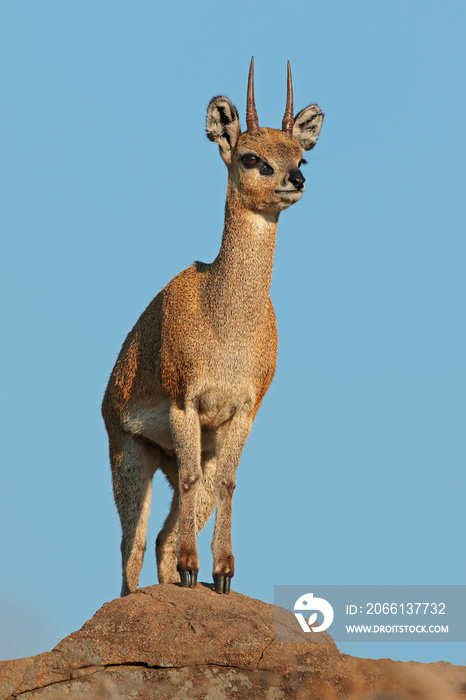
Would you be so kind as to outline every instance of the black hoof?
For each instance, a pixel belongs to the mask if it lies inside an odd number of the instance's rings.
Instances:
[[[214,589],[216,593],[223,594],[230,594],[231,577],[229,576],[214,575]]]
[[[192,572],[184,570],[179,571],[180,577],[181,587],[195,587],[197,583],[197,572],[192,571]]]

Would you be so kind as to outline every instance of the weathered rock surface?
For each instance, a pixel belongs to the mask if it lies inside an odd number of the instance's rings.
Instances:
[[[29,658],[0,662],[0,699],[5,700],[61,700],[65,698],[88,700],[207,700],[259,698],[267,700],[336,700],[344,697],[353,700],[451,700],[466,697],[466,667],[456,667],[446,663],[424,664],[354,658],[341,653],[329,635],[321,642],[313,642],[302,632],[303,642],[274,642],[274,606],[232,592],[228,597],[215,594],[209,586],[200,584],[196,589],[186,589],[173,585],[160,585],[140,590],[135,594],[107,603],[78,631],[65,638],[53,651]],[[290,624],[296,625],[291,613],[283,613],[290,615]]]

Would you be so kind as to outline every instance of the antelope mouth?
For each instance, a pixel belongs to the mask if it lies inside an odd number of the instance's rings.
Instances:
[[[276,188],[275,193],[280,195],[281,196],[290,196],[288,195],[299,197],[302,195],[303,190],[297,190],[294,188],[292,189],[277,189]]]

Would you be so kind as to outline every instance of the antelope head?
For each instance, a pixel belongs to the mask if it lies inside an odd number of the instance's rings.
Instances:
[[[213,97],[207,109],[207,137],[219,145],[220,154],[229,171],[229,184],[237,190],[243,205],[250,210],[277,214],[299,200],[304,190],[305,180],[300,168],[303,163],[302,151],[311,149],[315,146],[324,116],[316,104],[308,106],[293,117],[293,93],[291,71],[288,61],[287,88],[287,100],[281,130],[260,127],[254,99],[254,64],[252,58],[250,67],[247,94],[246,131],[241,133],[238,112],[229,99],[223,96]]]

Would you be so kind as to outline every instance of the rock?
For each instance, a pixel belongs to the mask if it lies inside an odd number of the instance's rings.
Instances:
[[[172,585],[153,586],[106,604],[78,631],[65,638],[53,651],[24,659],[0,662],[0,699],[5,700],[60,700],[64,698],[88,700],[204,700],[257,698],[268,700],[336,700],[340,698],[355,700],[450,700],[466,697],[466,668],[440,662],[436,664],[403,663],[389,660],[358,659],[341,653],[329,635],[323,632],[323,641],[315,642],[304,633],[300,642],[274,642],[274,606],[234,592],[228,596],[218,595],[207,584],[199,584],[194,590]],[[295,627],[295,620],[291,613],[282,611],[285,620]]]

